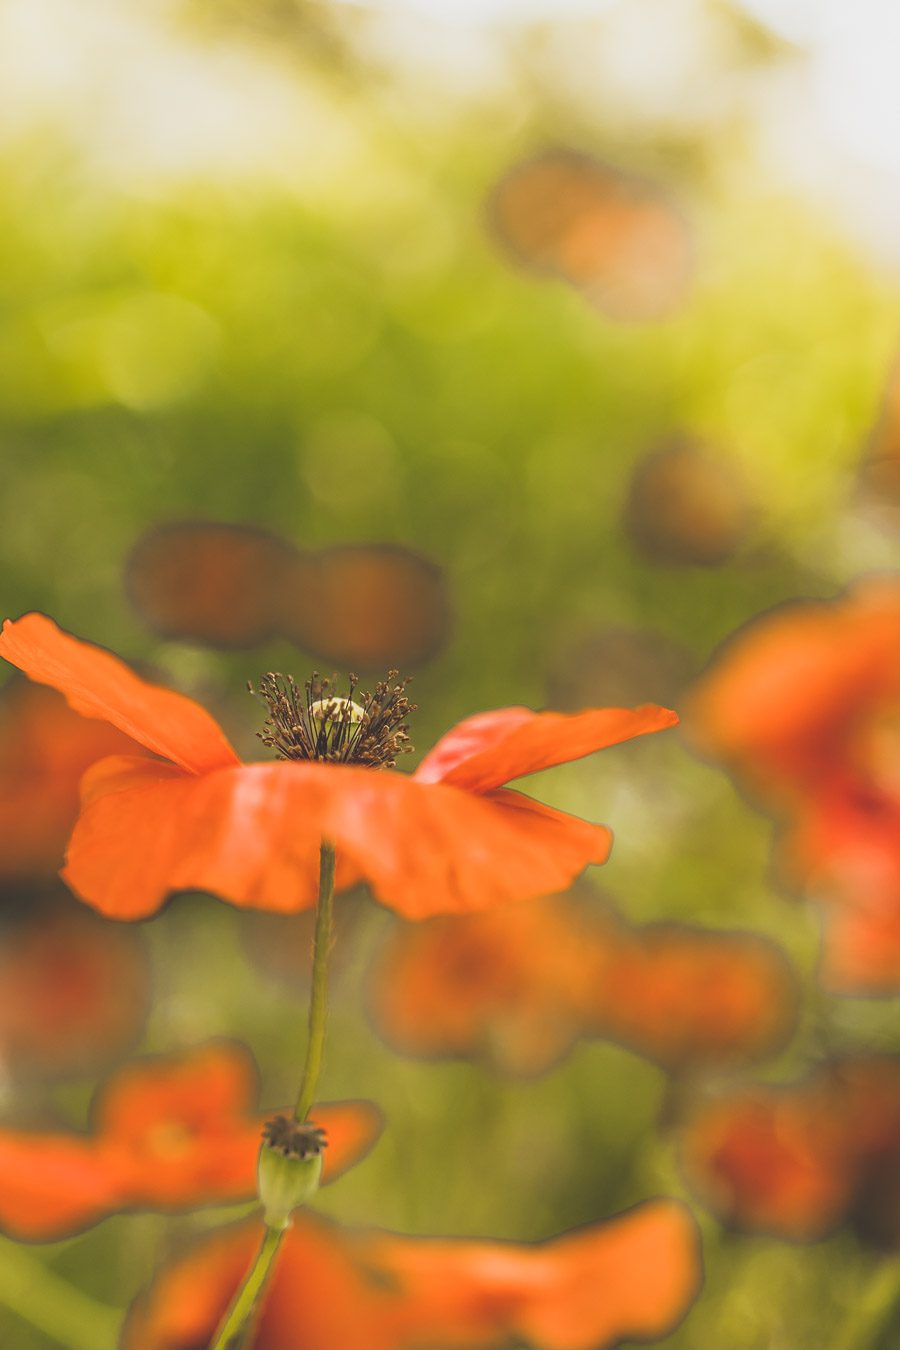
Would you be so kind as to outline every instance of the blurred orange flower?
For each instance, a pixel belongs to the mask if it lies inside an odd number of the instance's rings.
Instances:
[[[884,1056],[830,1061],[803,1083],[774,1087],[756,1087],[701,1108],[688,1122],[681,1141],[685,1170],[696,1191],[724,1221],[744,1230],[765,1232],[799,1240],[816,1240],[846,1222],[864,1239],[890,1248],[900,1244],[900,1059]]]
[[[78,716],[57,691],[16,678],[5,686],[0,697],[0,876],[7,878],[54,876],[62,862],[66,843],[79,812],[79,782],[85,770],[97,760],[115,754],[133,754],[140,748],[129,738],[111,726]]]
[[[688,731],[698,748],[725,761],[759,802],[786,821],[780,856],[790,876],[805,887],[814,900],[826,903],[824,979],[835,989],[873,992],[900,988],[900,579],[885,577],[862,580],[835,602],[796,603],[766,616],[735,637],[696,686],[689,706]]]
[[[445,736],[411,775],[309,760],[242,765],[215,721],[193,700],[143,681],[113,655],[64,633],[42,614],[3,624],[0,654],[38,681],[61,689],[76,712],[109,721],[161,758],[115,756],[94,765],[83,781],[82,811],[70,842],[63,878],[81,898],[113,917],[135,920],[154,912],[172,890],[207,890],[242,906],[288,911],[311,906],[316,900],[320,844],[324,838],[337,845],[339,888],[365,878],[380,901],[409,917],[471,910],[561,889],[588,864],[604,862],[611,846],[610,832],[503,788],[508,781],[676,723],[676,714],[651,704],[637,709],[600,709],[569,715],[508,708],[468,718]]]
[[[684,300],[692,268],[692,247],[685,220],[655,184],[570,148],[558,146],[513,166],[494,188],[489,203],[490,220],[500,241],[523,267],[536,273],[558,277],[578,289],[590,302],[615,321],[643,321],[661,318]]]
[[[236,1043],[212,1042],[177,1055],[131,1062],[108,1079],[95,1098],[92,1131],[87,1135],[0,1130],[0,1226],[13,1237],[29,1240],[52,1240],[73,1233],[123,1209],[182,1210],[254,1199],[257,1190],[256,1169],[263,1123],[273,1114],[259,1115],[254,1109],[258,1088],[256,1070],[250,1053]],[[312,1117],[327,1133],[324,1179],[329,1181],[365,1154],[380,1131],[380,1113],[367,1102],[344,1102],[315,1107]]]
[[[264,1350],[415,1350],[419,1347],[471,1347],[483,1350],[524,1342],[541,1350],[604,1350],[623,1338],[651,1340],[665,1336],[684,1317],[700,1288],[702,1276],[697,1227],[686,1208],[673,1201],[655,1199],[607,1222],[538,1244],[402,1237],[382,1232],[343,1230],[307,1211],[297,1216],[284,1241],[251,1344]],[[162,1271],[149,1291],[136,1302],[125,1324],[121,1350],[196,1350],[207,1345],[259,1242],[258,1224],[243,1223],[199,1243],[187,1256]]]
[[[142,1030],[148,1012],[150,993],[149,965],[141,933],[103,919],[86,910],[58,885],[50,891],[16,890],[5,897],[0,933],[0,1062],[4,1072],[37,1077],[75,1076],[108,1064],[132,1046]]]
[[[745,1063],[770,1054],[786,1041],[794,1025],[799,991],[788,964],[775,946],[752,935],[711,932],[673,925],[630,928],[609,909],[593,914],[573,893],[519,905],[513,923],[501,910],[451,919],[439,918],[394,932],[375,971],[371,999],[375,1021],[394,1045],[411,1054],[483,1055],[497,1067],[513,1072],[543,1072],[568,1051],[579,1036],[592,1035],[615,1040],[673,1071]]]

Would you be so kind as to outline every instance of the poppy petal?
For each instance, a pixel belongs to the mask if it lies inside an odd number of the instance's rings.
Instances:
[[[322,1185],[333,1181],[366,1156],[382,1132],[384,1121],[381,1111],[373,1103],[361,1100],[318,1104],[311,1109],[311,1120],[325,1131],[326,1146],[323,1158]],[[272,1118],[270,1112],[265,1119]]]
[[[19,1131],[0,1131],[0,1228],[16,1239],[47,1241],[65,1237],[101,1219],[116,1206],[118,1194],[117,1180],[111,1175],[100,1152],[91,1141],[74,1136],[42,1134]]]
[[[548,1278],[533,1283],[531,1295],[514,1321],[516,1329],[525,1341],[547,1350],[601,1350],[625,1340],[653,1340],[668,1334],[680,1323],[700,1291],[702,1278],[699,1231],[687,1207],[673,1200],[653,1200],[605,1223],[547,1244],[543,1253]]]
[[[84,716],[107,721],[151,751],[195,774],[236,763],[238,759],[217,723],[203,708],[185,696],[143,680],[113,654],[69,635],[41,613],[31,613],[16,621],[5,620],[0,638],[0,655],[21,669],[33,680],[60,690],[74,710]]]
[[[323,776],[320,766],[272,764],[244,766],[198,777],[181,772],[173,766],[122,757],[106,759],[89,771],[83,783],[83,809],[70,841],[63,878],[82,899],[109,916],[130,921],[152,915],[173,891],[206,890],[241,906],[288,913],[315,905],[318,889],[319,849],[322,836]],[[355,878],[339,871],[339,881],[346,886]]]
[[[674,1329],[698,1294],[702,1277],[697,1228],[685,1205],[657,1199],[612,1220],[536,1246],[506,1242],[422,1239],[370,1231],[343,1230],[309,1213],[300,1214],[286,1235],[255,1331],[258,1350],[291,1350],[300,1343],[309,1350],[406,1350],[436,1344],[490,1350],[525,1340],[537,1350],[607,1350],[623,1338],[654,1339]],[[122,1343],[129,1350],[186,1350],[207,1343],[261,1240],[258,1224],[243,1222],[199,1242],[186,1256],[162,1270],[128,1315]]]
[[[679,717],[670,710],[651,704],[634,709],[613,708],[593,709],[573,714],[549,712],[537,713],[523,707],[513,707],[475,715],[463,721],[444,736],[420,764],[414,776],[422,783],[443,783],[475,793],[486,793],[514,779],[580,758],[626,740],[676,725]]]
[[[83,899],[110,916],[128,920],[152,914],[172,891],[197,889],[212,892],[240,906],[290,913],[316,903],[320,841],[328,838],[337,845],[339,887],[365,877],[382,903],[411,918],[467,911],[564,889],[587,864],[604,862],[611,846],[611,831],[554,810],[510,790],[478,796],[440,785],[426,785],[411,777],[350,767],[278,763],[243,766],[195,778],[166,765],[123,758],[104,760],[85,775],[85,805],[70,842],[64,878]]]
[[[702,1273],[697,1226],[685,1205],[675,1201],[654,1199],[606,1222],[533,1246],[514,1243],[419,1239],[375,1234],[368,1244],[373,1268],[401,1291],[406,1306],[403,1344],[431,1344],[439,1330],[448,1343],[496,1346],[524,1342],[541,1350],[603,1350],[625,1339],[654,1339],[671,1331],[686,1313],[700,1289]]]

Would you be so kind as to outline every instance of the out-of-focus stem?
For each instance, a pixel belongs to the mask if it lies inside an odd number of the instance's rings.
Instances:
[[[0,1245],[0,1303],[25,1321],[70,1350],[111,1350],[116,1345],[121,1317],[119,1312],[96,1301],[62,1279],[36,1258],[12,1242],[1,1240]]]

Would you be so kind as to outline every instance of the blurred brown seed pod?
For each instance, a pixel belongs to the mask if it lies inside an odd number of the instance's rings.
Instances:
[[[517,262],[532,271],[563,279],[580,290],[588,300],[613,319],[638,321],[657,318],[671,311],[683,300],[691,271],[692,249],[686,222],[655,184],[568,148],[554,148],[512,167],[496,186],[488,199],[488,213],[496,235]]]
[[[446,642],[449,626],[449,605],[443,574],[437,566],[423,556],[398,545],[374,544],[337,546],[311,555],[297,556],[285,574],[279,627],[283,635],[302,649],[340,667],[380,672],[391,666],[409,670],[433,658]]]
[[[157,526],[140,537],[127,560],[125,574],[127,595],[143,620],[161,636],[221,648],[241,648],[259,645],[276,636],[278,625],[278,602],[283,574],[296,557],[296,549],[281,539],[255,527],[211,522],[178,522]]]
[[[689,439],[675,439],[641,458],[633,473],[623,515],[626,529],[637,550],[651,561],[667,564],[716,566],[731,558],[745,541],[752,519],[752,509],[745,486],[734,464],[722,455]]]

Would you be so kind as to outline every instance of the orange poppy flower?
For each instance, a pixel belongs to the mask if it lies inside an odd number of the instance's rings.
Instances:
[[[69,845],[64,878],[80,897],[110,916],[131,920],[152,914],[173,890],[206,890],[242,906],[289,912],[312,905],[316,900],[320,843],[327,838],[337,847],[339,887],[367,879],[377,899],[409,917],[471,910],[560,889],[588,864],[605,862],[612,841],[609,830],[562,813],[501,786],[511,780],[678,722],[675,713],[652,705],[636,709],[599,709],[568,715],[509,708],[470,717],[445,736],[411,776],[354,765],[299,760],[242,765],[214,720],[191,699],[143,681],[111,654],[67,635],[41,614],[32,614],[3,626],[0,654],[34,679],[60,688],[77,712],[111,722],[161,758],[113,756],[92,767],[83,782],[82,811]]]
[[[752,935],[708,932],[674,925],[631,928],[611,912],[590,913],[575,894],[548,897],[518,906],[513,923],[502,911],[436,920],[395,931],[375,971],[371,997],[374,1019],[394,1045],[412,1054],[484,1055],[497,1067],[513,1072],[537,1073],[547,1069],[583,1035],[600,1036],[618,1041],[673,1071],[748,1062],[774,1052],[788,1037],[795,1021],[798,993],[789,965],[773,945]]]
[[[900,1060],[888,1056],[830,1061],[803,1083],[777,1087],[757,1087],[702,1108],[685,1126],[681,1152],[687,1174],[696,1191],[724,1221],[746,1231],[762,1231],[802,1241],[819,1239],[843,1223],[849,1223],[862,1238],[890,1248],[900,1244]]]
[[[110,1077],[95,1098],[92,1131],[87,1135],[0,1130],[0,1226],[13,1237],[29,1240],[52,1240],[73,1233],[123,1208],[174,1211],[254,1199],[257,1189],[256,1171],[262,1128],[272,1113],[261,1115],[254,1110],[259,1085],[250,1053],[236,1043],[213,1042],[180,1054],[132,1062]],[[344,1102],[314,1107],[313,1120],[327,1132],[323,1179],[332,1180],[367,1151],[381,1129],[378,1110],[366,1102]]]
[[[539,1350],[604,1350],[624,1337],[648,1340],[664,1337],[685,1315],[699,1290],[702,1277],[697,1229],[686,1208],[673,1201],[655,1199],[609,1221],[532,1246],[507,1242],[410,1238],[374,1231],[342,1230],[308,1211],[298,1215],[285,1238],[251,1342],[259,1350],[383,1350],[414,1350],[422,1346],[490,1350],[525,1341]],[[186,1257],[166,1268],[133,1307],[124,1329],[121,1350],[194,1350],[207,1345],[259,1242],[258,1224],[242,1223],[201,1242]]]
[[[6,906],[0,930],[0,1057],[5,1071],[20,1076],[54,1077],[79,1075],[103,1067],[129,1049],[139,1037],[149,1009],[150,975],[143,934],[100,918],[80,905],[58,884],[51,892],[15,891],[4,899],[16,905],[13,912]]]
[[[694,689],[687,728],[697,747],[724,760],[764,806],[773,810],[786,822],[781,857],[791,876],[827,906],[824,978],[835,988],[874,991],[900,987],[900,691],[900,579],[882,577],[859,582],[835,602],[796,603],[764,617],[732,641]]]
[[[46,877],[55,875],[62,863],[66,843],[78,815],[80,778],[91,764],[113,754],[133,754],[139,749],[133,741],[111,726],[76,715],[57,691],[16,678],[5,686],[0,697],[0,876],[7,878]]]

